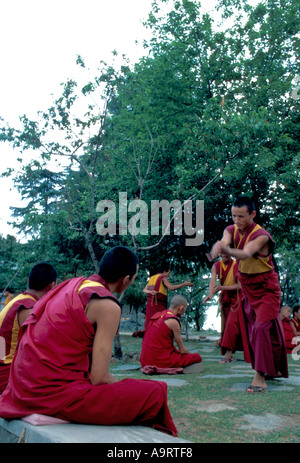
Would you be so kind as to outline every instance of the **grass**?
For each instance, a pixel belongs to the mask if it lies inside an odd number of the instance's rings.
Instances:
[[[240,361],[225,365],[219,365],[217,360],[221,358],[220,349],[214,345],[214,341],[196,339],[184,343],[192,351],[198,351],[203,358],[204,369],[202,373],[195,375],[159,376],[147,377],[151,379],[162,380],[166,378],[174,378],[186,381],[184,386],[168,386],[168,404],[180,438],[196,443],[299,443],[300,433],[299,394],[300,386],[292,384],[284,380],[267,381],[269,388],[267,392],[260,394],[246,394],[245,388],[233,391],[232,387],[238,383],[250,384],[253,376],[251,366],[243,361],[243,352],[237,352],[234,357]],[[119,364],[139,364],[138,359],[141,348],[142,339],[136,338],[126,335],[121,335],[123,354],[135,354],[132,360],[125,355],[126,361],[113,361],[111,371],[115,375]],[[294,359],[288,354],[289,370],[290,376],[300,377],[300,359]],[[122,373],[119,379],[127,377],[142,379],[148,378],[138,370],[133,370]],[[254,426],[252,421],[260,417],[261,430]],[[211,406],[225,407],[217,411],[209,411]],[[270,423],[276,425],[274,429],[270,429]],[[238,378],[234,374],[245,375]],[[282,390],[283,385],[290,390]],[[271,416],[271,421],[266,420]]]

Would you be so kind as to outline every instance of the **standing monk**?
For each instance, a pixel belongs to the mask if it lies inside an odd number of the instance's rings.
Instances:
[[[215,244],[211,253],[211,258],[214,259],[223,251],[236,258],[239,263],[238,277],[241,284],[243,296],[243,307],[249,340],[252,366],[255,371],[254,379],[246,392],[264,392],[267,387],[265,376],[275,377],[279,376],[288,377],[287,357],[283,330],[279,314],[280,308],[280,297],[281,293],[278,276],[273,267],[272,254],[274,247],[274,241],[267,231],[263,229],[253,221],[256,215],[254,203],[249,197],[239,197],[232,206],[232,216],[234,224],[227,227],[224,231],[222,240]]]
[[[143,291],[144,293],[148,295],[147,299],[146,312],[145,329],[146,329],[152,316],[156,313],[167,309],[167,291],[170,290],[171,291],[179,289],[185,286],[190,286],[191,288],[194,284],[189,281],[186,281],[182,283],[178,284],[170,284],[169,278],[171,271],[168,264],[164,262],[156,273],[150,277]]]
[[[176,436],[177,432],[167,405],[167,383],[132,379],[117,381],[109,372],[113,340],[119,326],[121,310],[118,301],[113,293],[121,294],[135,280],[138,270],[138,258],[129,248],[118,246],[105,253],[100,263],[99,275],[93,275],[88,279],[81,277],[66,281],[55,287],[37,302],[33,311],[21,328],[22,334],[12,364],[8,386],[0,398],[0,416],[6,419],[26,416],[35,413],[48,415],[72,422],[106,425],[142,424],[162,430]]]
[[[233,354],[236,350],[244,350],[244,357],[247,362],[251,362],[247,342],[246,333],[246,329],[243,317],[241,301],[240,285],[237,278],[238,268],[238,263],[226,253],[221,253],[221,259],[214,263],[211,274],[211,278],[209,288],[209,295],[205,298],[204,303],[212,298],[216,293],[220,291],[219,297],[221,318],[221,341],[220,339],[221,352],[224,357],[219,363],[226,364],[234,361]],[[217,286],[217,278],[221,284]]]
[[[30,314],[36,302],[51,289],[56,285],[57,273],[55,269],[51,264],[45,263],[40,263],[31,268],[28,280],[28,286],[27,290],[18,295],[9,302],[0,313],[0,336],[4,341],[3,345],[4,351],[0,353],[0,394],[3,392],[8,382],[9,375],[12,361],[15,351],[20,327]]]

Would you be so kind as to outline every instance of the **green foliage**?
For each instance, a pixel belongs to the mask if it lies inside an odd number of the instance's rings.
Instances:
[[[63,277],[97,270],[99,259],[110,246],[122,243],[138,251],[142,272],[148,270],[161,258],[171,258],[175,275],[188,275],[193,280],[209,271],[205,254],[221,235],[224,227],[230,220],[230,206],[234,197],[244,193],[253,196],[258,212],[257,222],[268,229],[279,244],[277,250],[282,283],[289,281],[288,300],[297,298],[297,288],[294,282],[297,271],[290,263],[290,256],[299,252],[299,216],[297,212],[297,194],[299,187],[299,101],[293,95],[295,78],[299,73],[299,0],[268,0],[253,7],[245,1],[220,0],[217,6],[222,18],[221,26],[209,13],[202,13],[201,2],[184,0],[168,1],[158,0],[153,2],[146,26],[152,31],[152,38],[145,44],[145,56],[132,67],[125,60],[120,69],[102,62],[98,74],[91,80],[82,57],[77,56],[77,63],[83,75],[81,82],[71,79],[62,85],[62,93],[47,110],[39,113],[36,121],[31,121],[24,115],[21,119],[22,129],[1,128],[0,140],[11,144],[18,153],[31,152],[33,160],[28,164],[22,159],[22,167],[15,177],[15,184],[27,205],[13,210],[18,226],[29,237],[27,262],[47,257],[57,264]],[[149,206],[152,199],[180,200],[205,199],[205,238],[202,246],[191,247],[185,246],[185,235],[148,236],[114,235],[99,236],[96,231],[97,205],[100,200],[109,199],[117,205],[117,231],[119,192],[127,192],[128,201],[142,198]],[[190,316],[197,320],[202,312],[201,301],[194,298]]]

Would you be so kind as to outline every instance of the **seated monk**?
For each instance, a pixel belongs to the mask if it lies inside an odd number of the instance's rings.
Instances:
[[[280,318],[281,320],[284,333],[285,341],[287,352],[288,353],[292,353],[293,350],[295,346],[295,344],[293,344],[294,336],[293,330],[290,322],[291,320],[290,315],[291,317],[291,309],[287,306],[282,306],[280,312]]]
[[[28,286],[26,290],[8,302],[0,313],[0,337],[4,345],[0,352],[0,394],[3,392],[8,382],[9,375],[12,361],[15,351],[20,327],[30,314],[36,302],[45,294],[56,285],[57,273],[54,267],[50,264],[42,262],[31,268],[28,279]]]
[[[296,306],[294,307],[293,308],[293,316],[291,320],[290,321],[291,327],[292,325],[293,332],[296,337],[300,336],[300,306]]]
[[[180,318],[185,312],[187,305],[186,299],[182,295],[177,295],[172,298],[169,309],[153,315],[150,321],[143,340],[140,361],[142,367],[151,365],[152,366],[166,368],[184,368],[194,364],[199,364],[202,360],[200,355],[196,353],[190,353],[184,345],[181,335],[181,327]],[[178,350],[174,344],[174,340],[177,342]],[[199,367],[197,372],[201,371],[202,365]]]
[[[138,258],[129,248],[118,246],[106,251],[100,263],[99,273],[87,279],[83,277],[74,278],[60,283],[37,302],[31,314],[21,327],[19,340],[11,368],[8,384],[0,399],[0,416],[5,419],[19,418],[33,414],[46,415],[68,421],[91,424],[108,425],[143,424],[176,436],[177,431],[167,405],[167,384],[163,382],[133,379],[116,380],[109,371],[113,341],[119,326],[121,311],[120,305],[113,293],[120,294],[135,281],[138,270]]]

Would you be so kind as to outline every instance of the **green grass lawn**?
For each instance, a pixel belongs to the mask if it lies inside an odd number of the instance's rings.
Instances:
[[[139,365],[137,358],[141,349],[142,339],[136,338],[126,335],[121,335],[122,348],[125,360],[119,361],[112,361],[111,371],[119,380],[126,377],[166,381],[173,379],[184,381],[183,386],[168,385],[168,399],[169,407],[180,437],[195,443],[295,443],[300,441],[300,415],[299,411],[300,395],[300,359],[294,359],[288,354],[290,379],[267,381],[268,389],[265,393],[255,394],[246,393],[246,386],[252,382],[253,373],[251,366],[243,361],[243,353],[238,351],[235,355],[237,361],[226,365],[217,364],[221,358],[220,349],[214,345],[214,341],[206,339],[185,341],[185,345],[191,350],[199,352],[203,359],[204,369],[202,373],[194,375],[166,375],[146,376],[138,370],[117,371],[119,365]],[[206,333],[194,333],[197,337]],[[135,353],[131,360],[129,357]]]

